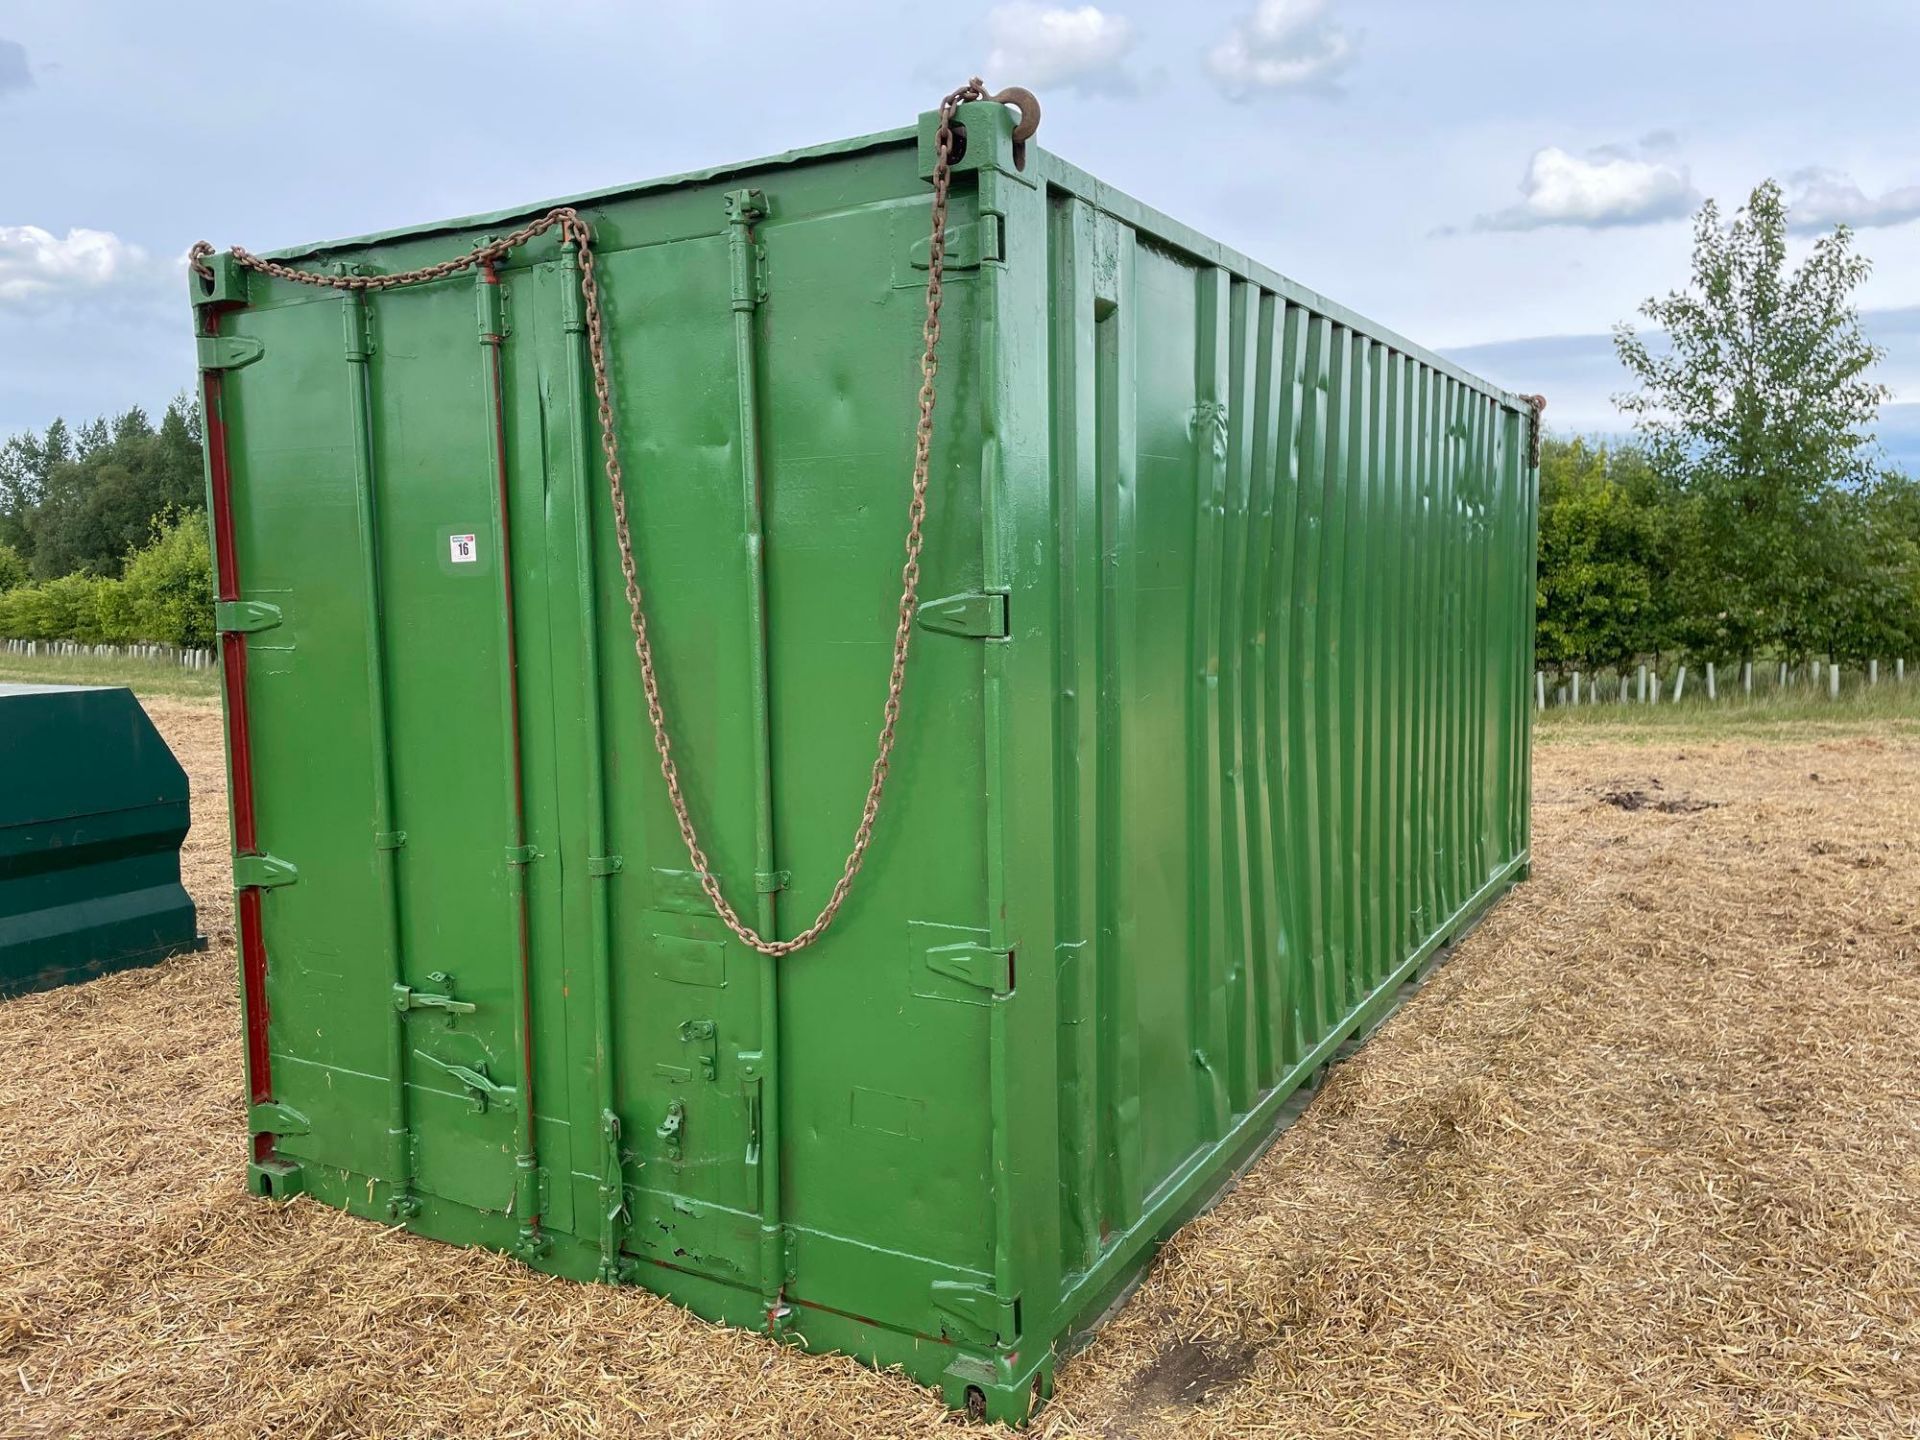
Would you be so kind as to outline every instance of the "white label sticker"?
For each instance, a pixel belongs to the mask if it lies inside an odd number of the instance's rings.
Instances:
[[[457,534],[449,537],[450,554],[452,563],[473,563],[477,561],[476,537],[472,534]]]

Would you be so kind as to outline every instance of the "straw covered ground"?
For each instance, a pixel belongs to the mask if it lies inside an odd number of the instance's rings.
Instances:
[[[1123,1312],[1064,1371],[1039,1436],[1910,1436],[1920,1432],[1920,742],[1883,733],[1777,740],[1554,741],[1538,750],[1536,872],[1330,1084],[1220,1208],[1185,1229]],[[151,705],[193,775],[199,817],[188,865],[214,945],[209,955],[0,1005],[0,1435],[13,1436],[888,1436],[968,1429],[906,1380],[708,1326],[645,1294],[546,1279],[500,1258],[438,1246],[300,1201],[277,1207],[242,1195],[242,1098],[216,712],[179,701]]]

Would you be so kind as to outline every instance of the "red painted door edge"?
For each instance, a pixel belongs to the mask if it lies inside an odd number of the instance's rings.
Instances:
[[[231,788],[230,803],[235,854],[258,854],[247,686],[246,638],[243,632],[225,631],[220,636]],[[245,1016],[247,1069],[251,1104],[270,1102],[273,1093],[268,1035],[267,965],[259,887],[238,890],[235,904]],[[225,602],[241,599],[227,433],[223,411],[223,376],[216,370],[202,371],[203,411],[210,486],[211,523],[215,563],[217,600]],[[274,1152],[274,1135],[265,1132],[254,1136],[255,1161],[269,1160]],[[205,313],[204,333],[218,335],[219,308],[209,306]]]

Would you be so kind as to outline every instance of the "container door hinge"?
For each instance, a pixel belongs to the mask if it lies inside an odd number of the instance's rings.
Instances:
[[[1002,216],[988,212],[974,222],[948,226],[942,268],[947,271],[977,268],[984,261],[999,261],[1005,258]],[[913,268],[924,270],[930,268],[931,236],[923,236],[914,243],[910,251],[910,263]]]
[[[197,364],[200,371],[223,371],[241,368],[261,358],[265,352],[261,340],[250,337],[233,335],[202,335],[197,338]]]
[[[297,868],[291,863],[268,854],[235,855],[233,862],[233,883],[236,890],[255,888],[268,889],[295,883],[298,878]]]
[[[939,1316],[943,1332],[949,1339],[983,1345],[1012,1344],[1019,1335],[1018,1300],[999,1297],[987,1286],[955,1281],[934,1281],[931,1286],[931,1301]]]
[[[920,602],[916,614],[917,625],[932,632],[972,638],[1005,639],[1010,635],[1008,596],[1000,591],[953,595]]]
[[[464,1087],[471,1108],[477,1113],[485,1113],[492,1103],[505,1108],[513,1108],[517,1094],[513,1087],[500,1085],[490,1079],[483,1070],[445,1061],[423,1051],[417,1049],[412,1052],[416,1059],[426,1062],[445,1072]]]
[[[507,863],[512,866],[526,866],[541,858],[541,853],[531,844],[514,847],[507,847],[505,851]]]
[[[930,948],[925,954],[928,969],[999,995],[1009,994],[1013,987],[1013,951],[992,949],[968,943]]]
[[[253,633],[274,628],[282,623],[282,613],[278,606],[263,601],[247,600],[217,601],[214,608],[215,630],[222,633]]]
[[[269,1134],[282,1136],[307,1134],[311,1130],[309,1117],[287,1105],[275,1102],[264,1102],[252,1105],[249,1110],[249,1129],[252,1134]]]
[[[621,872],[624,865],[623,857],[618,855],[608,855],[604,856],[590,856],[587,861],[587,873],[593,877],[607,877]]]

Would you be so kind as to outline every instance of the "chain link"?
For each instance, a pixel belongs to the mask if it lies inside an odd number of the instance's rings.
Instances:
[[[1529,462],[1531,467],[1537,469],[1540,463],[1543,434],[1542,416],[1547,404],[1546,396],[1539,394],[1530,394],[1517,397],[1527,403],[1531,410],[1530,421]]]
[[[894,749],[917,605],[935,406],[955,110],[963,103],[991,98],[976,76],[942,99],[935,137],[930,247],[913,462],[893,652],[876,753],[861,814],[841,873],[822,909],[805,929],[786,941],[762,937],[741,919],[713,875],[684,794],[667,721],[631,539],[624,472],[619,457],[604,325],[590,227],[573,207],[558,207],[518,230],[457,257],[416,269],[384,275],[321,274],[262,259],[235,245],[229,253],[244,268],[287,282],[352,291],[378,291],[433,281],[496,262],[546,232],[558,228],[560,244],[574,250],[585,317],[599,438],[642,688],[660,768],[689,860],[716,915],[743,944],[775,958],[802,950],[820,938],[833,923],[850,892],[870,846]],[[1009,90],[996,97],[1020,106],[1026,135],[1038,121],[1038,107],[1028,92]],[[189,265],[209,281],[214,247],[201,241],[189,251]]]

